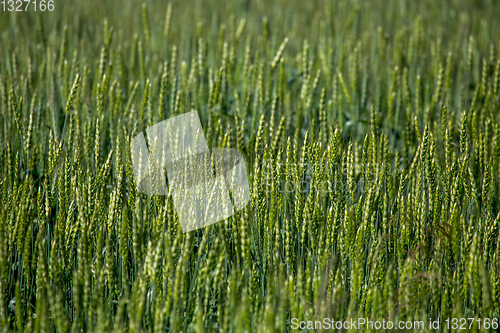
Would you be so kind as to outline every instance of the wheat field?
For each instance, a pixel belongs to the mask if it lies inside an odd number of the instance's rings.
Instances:
[[[460,1],[262,0],[105,1],[90,0],[67,2],[54,0],[54,10],[13,12],[0,8],[0,332],[330,332],[329,327],[313,325],[324,318],[340,321],[359,319],[426,323],[418,329],[360,327],[338,330],[348,332],[457,332],[464,317],[471,332],[496,332],[500,310],[500,92],[500,4],[493,0]],[[198,112],[209,147],[236,148],[244,155],[250,187],[250,204],[220,223],[183,234],[171,196],[148,196],[137,191],[130,153],[131,139],[155,123],[193,110]],[[440,319],[438,329],[428,324]]]

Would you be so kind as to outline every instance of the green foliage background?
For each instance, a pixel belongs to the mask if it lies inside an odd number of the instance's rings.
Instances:
[[[66,2],[55,0],[55,11],[0,12],[0,325],[3,330],[46,332],[100,331],[241,332],[291,332],[290,318],[313,320],[363,317],[380,320],[442,320],[453,317],[498,318],[500,314],[499,187],[500,142],[499,83],[500,75],[498,1],[437,1],[266,1],[262,0],[146,2],[89,0]],[[210,147],[235,147],[244,153],[252,192],[250,205],[227,220],[183,235],[170,197],[148,197],[136,192],[129,154],[129,140],[151,124],[194,109],[199,112]]]

